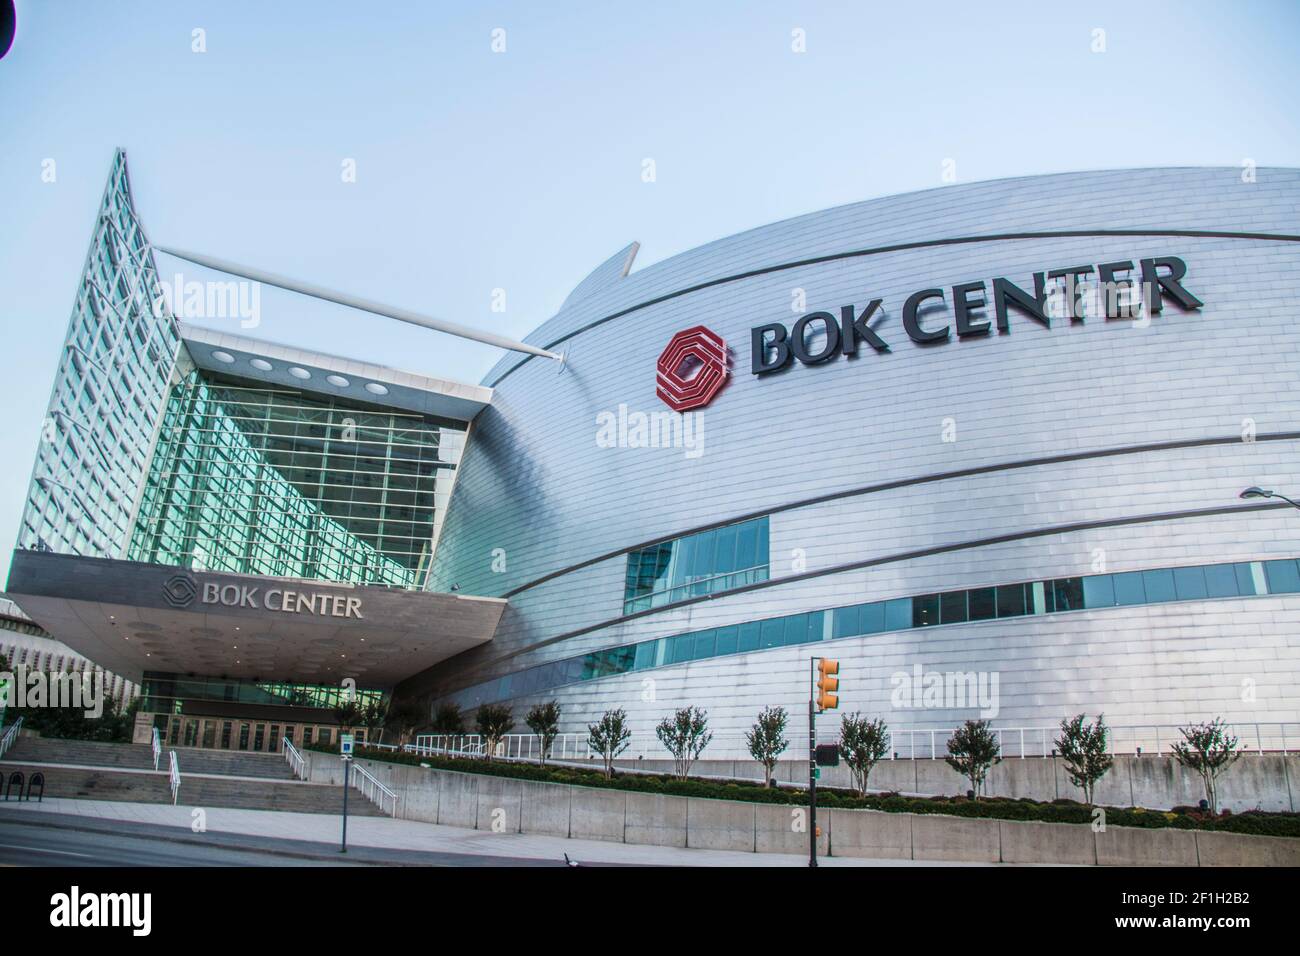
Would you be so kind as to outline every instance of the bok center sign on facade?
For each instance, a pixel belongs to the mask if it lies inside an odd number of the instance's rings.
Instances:
[[[279,588],[269,588],[264,591],[258,586],[242,585],[221,585],[215,582],[206,582],[201,591],[202,604],[217,604],[228,607],[243,607],[284,613],[353,618],[362,619],[361,598],[349,596],[297,591]]]
[[[1187,312],[1199,309],[1204,303],[1181,286],[1188,267],[1180,257],[1141,258],[1141,283],[1131,275],[1137,270],[1131,260],[1065,267],[1033,273],[1033,294],[1002,277],[992,278],[991,287],[982,280],[951,286],[953,323],[923,325],[924,311],[938,311],[933,300],[947,304],[943,288],[930,288],[911,293],[903,304],[902,322],[909,339],[920,345],[948,342],[954,325],[958,338],[985,336],[992,331],[987,311],[991,305],[999,333],[1009,332],[1009,313],[1012,308],[1050,327],[1048,281],[1060,281],[1072,322],[1084,322],[1083,280],[1096,273],[1105,319],[1139,319],[1138,304],[1131,294],[1140,285],[1147,318],[1161,313],[1166,294]],[[873,299],[859,314],[854,305],[841,306],[839,320],[829,311],[814,311],[799,318],[789,332],[783,323],[770,323],[751,329],[751,373],[762,376],[785,368],[793,357],[805,365],[821,364],[837,355],[854,356],[863,342],[882,354],[891,347],[868,323],[881,308],[883,299]],[[815,350],[809,347],[810,333],[821,340]]]

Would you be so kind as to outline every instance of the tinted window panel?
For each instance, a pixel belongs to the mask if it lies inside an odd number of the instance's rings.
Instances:
[[[1178,568],[1173,571],[1174,584],[1177,598],[1183,600],[1203,598],[1208,596],[1205,570],[1199,566],[1190,568]]]
[[[1115,603],[1120,606],[1141,604],[1146,602],[1145,590],[1143,582],[1143,576],[1141,572],[1130,572],[1112,575],[1115,593]]]
[[[738,647],[739,629],[738,625],[716,629],[716,655],[723,655],[735,653]]]
[[[690,660],[693,647],[693,635],[688,634],[676,636],[670,639],[669,656],[669,663],[679,663]]]
[[[859,615],[857,605],[845,608],[838,608],[834,610],[833,637],[838,638],[858,635],[859,631]]]
[[[1114,606],[1116,602],[1113,578],[1109,575],[1097,575],[1083,578],[1084,607],[1088,608],[1107,607]]]
[[[1233,565],[1214,565],[1203,568],[1207,595],[1211,597],[1225,597],[1238,595],[1239,589]]]
[[[1084,596],[1083,580],[1077,577],[1056,580],[1051,583],[1052,600],[1055,611],[1079,610],[1085,607]]]
[[[940,596],[940,619],[942,623],[958,623],[967,621],[967,592],[963,591],[947,592]]]
[[[764,649],[783,645],[784,637],[784,625],[783,620],[778,618],[761,622],[761,633],[760,646]]]
[[[971,621],[990,619],[996,617],[996,601],[995,588],[975,588],[968,592],[969,608],[969,616]]]
[[[1146,595],[1146,600],[1150,603],[1154,603],[1173,600],[1177,598],[1173,570],[1164,569],[1143,572],[1142,577]]]
[[[1025,615],[1026,611],[1024,584],[996,587],[997,614],[999,618]]]
[[[860,633],[865,634],[877,633],[885,630],[885,602],[874,602],[859,606],[859,625]]]
[[[692,656],[697,660],[712,657],[715,653],[715,632],[711,630],[696,634]]]
[[[1268,585],[1269,593],[1293,593],[1300,592],[1300,573],[1297,569],[1297,563],[1293,560],[1276,560],[1264,562],[1264,567]]]
[[[807,638],[807,614],[791,615],[784,619],[784,644],[789,645],[804,643]]]
[[[655,658],[656,641],[647,641],[636,645],[635,666],[637,670],[653,667]]]
[[[910,598],[903,598],[885,602],[885,630],[898,630],[911,628],[912,619],[912,602]]]
[[[918,596],[913,599],[912,612],[912,627],[918,627],[932,626],[939,623],[939,596],[935,594]]]
[[[740,625],[739,651],[743,652],[757,649],[759,645],[761,630],[760,626],[758,622],[751,622]]]
[[[1256,595],[1257,589],[1251,567],[1249,563],[1241,563],[1233,566],[1238,586],[1238,593],[1241,595]]]

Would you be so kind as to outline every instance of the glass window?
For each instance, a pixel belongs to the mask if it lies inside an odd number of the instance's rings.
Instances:
[[[723,655],[735,653],[738,647],[739,627],[734,625],[716,629],[716,655]]]
[[[1204,598],[1208,596],[1205,569],[1198,567],[1177,568],[1173,572],[1174,586],[1177,598],[1181,600]],[[1147,588],[1150,589],[1150,581]]]
[[[1175,600],[1177,596],[1173,571],[1169,569],[1143,571],[1142,575],[1147,603],[1154,603]]]
[[[784,633],[783,644],[788,645],[806,643],[808,626],[806,613],[789,616],[783,619],[784,625]]]
[[[994,587],[971,589],[968,593],[969,615],[971,621],[990,619],[996,617],[996,595]]]
[[[624,614],[628,614],[765,580],[768,572],[767,541],[768,519],[763,517],[653,545],[628,554],[625,578]]]
[[[997,613],[999,618],[1021,616],[1026,613],[1025,589],[1023,584],[1017,584],[996,587],[996,593]]]
[[[689,634],[675,636],[670,639],[670,663],[681,663],[690,660],[693,649],[693,636]]]
[[[761,622],[761,631],[760,646],[764,649],[780,646],[784,643],[784,624],[781,618],[769,619]]]
[[[1094,575],[1082,578],[1083,584],[1084,606],[1088,608],[1105,607],[1115,606],[1116,602],[1113,578],[1109,575]]]
[[[634,669],[639,670],[649,668],[655,666],[655,655],[656,641],[645,641],[636,645]]]
[[[1142,604],[1146,602],[1146,598],[1142,572],[1126,572],[1112,575],[1115,594],[1115,603],[1121,606]]]
[[[939,595],[933,594],[920,596],[913,599],[912,614],[912,627],[925,627],[939,624]]]
[[[1206,590],[1208,597],[1221,597],[1238,596],[1239,590],[1234,565],[1211,565],[1203,568]]]
[[[867,634],[878,633],[885,630],[885,602],[875,602],[859,606],[859,629],[861,634]]]
[[[968,619],[967,608],[967,591],[954,591],[945,593],[940,596],[940,620],[943,624],[964,622]]]
[[[860,633],[858,620],[859,616],[857,605],[835,609],[833,613],[833,637],[838,638],[854,636]]]
[[[1295,560],[1288,559],[1263,562],[1268,585],[1268,590],[1270,594],[1300,592],[1300,574]]]
[[[1049,605],[1053,611],[1079,610],[1085,608],[1084,597],[1083,579],[1077,578],[1056,579],[1050,583],[1051,598]]]
[[[761,635],[761,628],[759,622],[748,622],[740,626],[739,651],[743,652],[755,650],[759,647]]]
[[[1234,573],[1237,581],[1239,595],[1257,595],[1260,591],[1254,569],[1250,563],[1233,564]]]
[[[697,633],[695,637],[693,652],[693,658],[697,660],[711,657],[715,655],[716,636],[714,630],[708,630]]]
[[[912,600],[908,597],[885,602],[884,613],[885,618],[884,629],[889,631],[907,629],[912,626]]]

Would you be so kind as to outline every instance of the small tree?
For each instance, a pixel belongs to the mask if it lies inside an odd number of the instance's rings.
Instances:
[[[553,700],[545,704],[538,704],[531,708],[525,719],[525,723],[541,740],[540,764],[544,765],[553,744],[559,732],[561,709],[557,701]]]
[[[1216,718],[1210,722],[1179,728],[1185,739],[1173,745],[1173,755],[1180,764],[1197,772],[1203,780],[1207,801],[1211,813],[1217,814],[1217,778],[1229,768],[1241,755],[1238,738],[1228,734],[1222,718]]]
[[[612,711],[606,711],[599,722],[588,726],[589,732],[588,747],[602,755],[605,777],[610,778],[613,774],[613,760],[627,748],[631,733],[624,710],[620,708]]]
[[[497,704],[485,704],[479,708],[476,717],[477,730],[484,742],[486,758],[491,759],[499,742],[514,727],[514,719],[509,706]]]
[[[439,705],[434,712],[431,724],[431,728],[434,734],[449,737],[459,736],[465,733],[464,718],[460,706],[454,703],[448,702]]]
[[[707,731],[707,710],[691,706],[676,711],[671,717],[667,717],[656,727],[656,734],[674,759],[676,775],[683,780],[687,778],[690,767],[711,740],[713,734]]]
[[[397,734],[399,746],[406,743],[410,733],[418,725],[425,715],[424,708],[413,698],[408,697],[391,704],[383,721],[384,729],[390,729]]]
[[[333,714],[342,732],[362,724],[364,716],[364,709],[356,698],[342,700],[333,710]]]
[[[839,746],[839,753],[850,769],[856,788],[861,796],[866,796],[870,772],[874,767],[888,752],[890,739],[887,726],[883,719],[869,720],[857,712],[842,716]]]
[[[949,766],[970,781],[973,794],[976,799],[980,796],[984,782],[991,767],[1001,761],[999,746],[987,720],[967,720],[964,725],[956,730],[947,745],[949,755],[945,759]]]
[[[1113,759],[1107,751],[1107,731],[1103,715],[1099,714],[1095,724],[1085,724],[1085,715],[1081,713],[1069,720],[1061,720],[1061,736],[1055,740],[1055,745],[1064,761],[1066,769],[1072,783],[1083,790],[1085,801],[1088,805],[1093,805],[1095,785],[1112,767]]]
[[[763,766],[765,772],[764,781],[766,788],[771,786],[775,764],[782,753],[787,749],[789,742],[784,735],[787,725],[788,717],[784,707],[766,708],[759,714],[756,722],[746,736],[749,751],[752,757]]]

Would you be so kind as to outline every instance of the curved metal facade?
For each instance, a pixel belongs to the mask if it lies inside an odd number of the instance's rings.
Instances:
[[[670,664],[515,694],[498,680],[544,663],[657,638],[790,614],[948,591],[1119,572],[1300,557],[1300,513],[1236,497],[1248,485],[1300,489],[1300,403],[1295,295],[1300,289],[1300,170],[1261,169],[1254,183],[1227,169],[1126,170],[1034,177],[951,187],[849,205],[744,232],[626,275],[627,249],[599,268],[528,341],[566,353],[565,364],[509,355],[485,379],[496,395],[472,429],[436,557],[431,587],[510,599],[494,640],[399,687],[430,701],[508,699],[519,716],[534,700],[559,699],[567,730],[579,730],[609,707],[624,707],[640,735],[676,706],[704,705],[720,737],[739,735],[763,706],[779,704],[801,716],[811,653],[842,661],[842,708],[885,717],[892,727],[947,727],[977,713],[963,706],[898,707],[895,675],[914,671],[997,674],[996,726],[1045,726],[1081,710],[1104,713],[1112,725],[1169,724],[1221,715],[1235,722],[1300,722],[1300,593],[1187,599],[897,630]],[[1012,310],[1007,330],[925,346],[908,340],[902,304],[917,289],[943,288],[948,305],[925,324],[953,324],[953,285],[1001,277],[1031,291],[1035,271],[1171,255],[1186,261],[1185,287],[1205,304],[1191,312],[1166,299],[1163,313],[1138,320],[1056,318],[1049,327]],[[770,522],[770,574],[753,585],[624,616],[627,552],[656,541],[760,514]],[[656,397],[656,361],[673,335],[698,325],[722,337],[733,354],[731,381],[702,412],[702,447],[603,447],[597,432],[601,413],[667,411]],[[759,377],[749,371],[752,328],[882,299],[873,327],[891,347]]]

